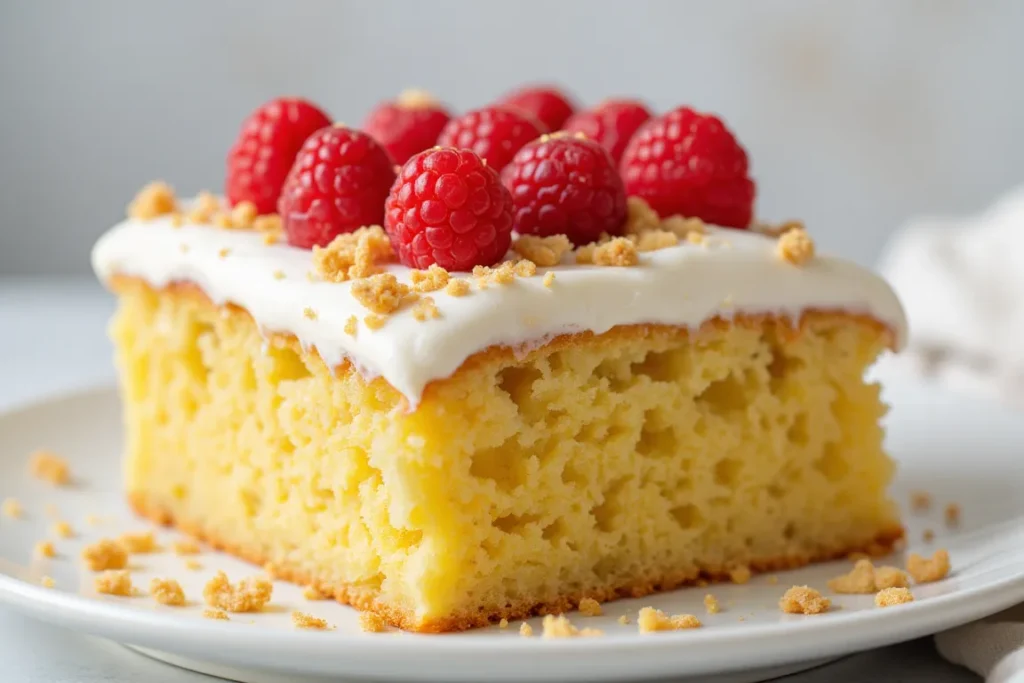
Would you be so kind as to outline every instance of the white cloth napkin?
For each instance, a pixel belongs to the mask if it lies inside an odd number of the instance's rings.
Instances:
[[[1024,405],[1024,187],[1008,194],[979,215],[958,219],[922,219],[909,224],[892,239],[881,262],[881,271],[893,285],[906,308],[911,338],[906,353],[922,370],[952,388],[996,396]],[[935,641],[940,655],[983,676],[987,683],[1024,683],[1024,604],[996,615],[937,635]]]

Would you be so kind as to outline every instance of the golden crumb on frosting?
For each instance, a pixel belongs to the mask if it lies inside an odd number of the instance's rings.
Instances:
[[[317,312],[312,308],[307,306],[303,310],[303,315],[306,319],[313,320],[317,320],[318,316]]]
[[[135,554],[144,554],[157,552],[161,550],[152,531],[146,531],[144,532],[130,532],[124,533],[118,538],[118,542],[130,553]]]
[[[579,601],[579,612],[586,616],[600,616],[602,613],[602,609],[599,602],[593,598],[585,597]]]
[[[217,227],[225,229],[233,229],[235,226],[230,212],[226,211],[218,211],[213,214],[212,219],[212,224]]]
[[[604,242],[588,245],[577,250],[577,263],[589,263],[602,266],[623,267],[634,266],[639,263],[638,250],[631,240],[624,237],[616,237]]]
[[[206,224],[211,222],[215,214],[219,212],[220,208],[220,200],[210,192],[204,191],[198,194],[191,204],[187,216],[188,222],[199,224]]]
[[[750,227],[751,231],[767,236],[777,238],[786,233],[792,230],[804,230],[805,228],[803,221],[794,220],[790,220],[777,224],[772,224],[764,222],[754,222]]]
[[[666,219],[662,222],[661,229],[672,232],[680,238],[692,243],[702,244],[705,240],[708,231],[707,226],[700,218],[675,215]]]
[[[623,229],[624,234],[638,234],[645,231],[660,228],[662,222],[658,213],[643,199],[637,196],[628,196],[627,201],[627,214]]]
[[[529,637],[533,636],[533,630],[531,626],[526,622],[522,622],[519,629],[519,635],[522,637]]]
[[[387,323],[387,316],[372,314],[364,317],[363,320],[365,326],[371,330],[377,330],[382,328]]]
[[[553,271],[548,271],[544,276],[542,282],[545,287],[549,288],[553,286],[556,276]]]
[[[268,246],[272,245],[276,243],[281,239],[282,233],[280,232],[262,232],[263,236],[262,240],[264,244]]]
[[[660,610],[649,606],[640,609],[637,618],[638,633],[648,633],[689,629],[701,627],[703,623],[693,614],[681,614],[669,616]]]
[[[258,232],[279,235],[283,229],[282,218],[277,214],[263,214],[255,217],[252,221],[252,228]]]
[[[499,621],[498,625],[500,629],[505,629],[508,627],[509,623],[507,619],[508,618],[502,617]]]
[[[961,509],[959,505],[955,503],[949,503],[944,510],[944,518],[945,522],[948,527],[955,527],[959,525],[961,516]]]
[[[201,553],[201,546],[193,539],[189,538],[174,540],[171,545],[172,551],[177,555],[193,555]]]
[[[633,236],[636,247],[638,251],[645,252],[654,251],[678,245],[679,241],[679,237],[673,232],[659,229],[646,231]]]
[[[128,554],[125,548],[118,542],[110,539],[102,539],[83,548],[81,556],[91,571],[97,571],[115,569],[123,569],[128,563]]]
[[[52,530],[55,535],[60,538],[72,538],[75,534],[73,529],[69,523],[61,520],[54,523],[52,527]]]
[[[249,577],[233,585],[223,571],[218,571],[216,575],[208,581],[203,590],[204,599],[208,605],[232,612],[242,612],[259,611],[271,599],[273,587],[271,582],[267,579],[262,577]]]
[[[388,631],[388,624],[384,618],[372,612],[364,611],[359,613],[359,624],[361,629],[365,632],[369,632],[376,633]]]
[[[344,331],[347,335],[355,337],[358,329],[358,318],[354,315],[350,315],[345,324]]]
[[[292,611],[291,616],[292,622],[297,628],[315,630],[327,630],[331,628],[326,620],[300,611]]]
[[[328,597],[321,593],[314,585],[309,585],[304,588],[303,592],[303,596],[306,600],[317,601],[326,599]]]
[[[925,558],[915,553],[909,555],[906,562],[906,570],[916,583],[925,583],[937,581],[946,577],[950,570],[950,563],[948,551],[944,549],[937,549],[931,558]]]
[[[735,584],[746,584],[751,578],[752,572],[749,566],[745,565],[739,565],[729,569],[728,571],[731,582]]]
[[[172,227],[177,228],[182,227],[185,223],[185,216],[179,212],[175,212],[170,214],[170,222]]]
[[[246,200],[238,203],[231,210],[231,216],[232,228],[253,229],[254,222],[258,215],[258,211],[254,203]]]
[[[559,264],[565,254],[573,250],[573,245],[565,234],[559,234],[543,237],[532,235],[520,235],[512,244],[512,250],[540,267],[551,267]]]
[[[174,190],[167,184],[161,181],[157,181],[149,184],[141,189],[128,206],[127,213],[130,218],[142,220],[150,220],[176,211],[177,203]]]
[[[56,582],[52,577],[44,575],[41,579],[40,582],[41,585],[46,588],[52,588],[56,586]]]
[[[56,553],[53,543],[49,541],[40,541],[35,544],[34,550],[34,554],[39,557],[46,558],[51,558],[55,557]]]
[[[161,604],[169,606],[184,606],[186,602],[183,590],[179,583],[173,579],[153,578],[150,583],[150,592],[155,601]]]
[[[353,296],[365,307],[378,314],[388,314],[393,312],[401,306],[410,290],[408,286],[399,282],[392,273],[380,273],[354,281],[351,290]]]
[[[222,610],[218,609],[205,609],[202,614],[203,617],[208,619],[229,621],[230,619],[227,613]]]
[[[814,615],[826,612],[830,607],[831,603],[829,599],[822,596],[820,592],[807,586],[793,586],[785,592],[779,602],[780,609],[785,613],[796,614]]]
[[[126,570],[106,570],[94,579],[94,587],[97,593],[121,596],[129,596],[133,595],[133,587],[130,573]]]
[[[340,234],[325,247],[313,246],[313,260],[315,269],[322,279],[329,282],[341,282],[352,279],[363,278],[376,274],[380,271],[380,265],[394,259],[394,253],[389,238],[380,226],[362,227],[353,232]]]
[[[874,602],[877,607],[884,608],[912,602],[915,598],[907,587],[891,587],[880,590],[875,596]]]
[[[549,614],[543,618],[542,627],[542,637],[546,639],[599,636],[604,633],[597,629],[588,628],[580,629],[574,626],[568,618],[563,615],[554,616]]]
[[[859,559],[848,573],[830,579],[827,584],[830,591],[842,594],[866,594],[875,592],[875,569],[870,559]]]
[[[925,491],[915,491],[910,493],[910,503],[912,511],[921,512],[926,512],[931,508],[932,502],[932,498],[931,494]]]
[[[450,279],[450,275],[447,270],[441,267],[436,264],[432,264],[428,269],[424,270],[413,269],[410,274],[412,291],[423,293],[427,293],[436,291],[444,288],[448,283]]]
[[[720,606],[718,600],[714,595],[709,593],[704,596],[703,603],[708,614],[717,614],[720,610]]]
[[[275,269],[272,274],[275,280],[282,280],[286,278],[286,273],[280,269]]]
[[[30,474],[36,478],[54,485],[62,485],[70,482],[70,470],[66,461],[52,451],[46,450],[37,450],[30,455],[28,466]]]
[[[0,510],[4,516],[13,519],[17,519],[22,517],[24,513],[23,507],[18,499],[10,497],[3,500],[2,504],[0,504]]]
[[[419,300],[413,307],[412,312],[415,319],[421,322],[431,319],[435,319],[440,317],[440,313],[432,297],[427,296]]]
[[[516,261],[513,268],[516,276],[523,278],[526,278],[535,276],[537,271],[537,264],[531,260],[527,259],[521,259]]]
[[[815,244],[804,228],[793,228],[779,236],[777,242],[777,253],[780,258],[795,265],[801,265],[811,260],[815,254]]]
[[[470,293],[471,287],[470,283],[464,279],[451,279],[445,287],[445,292],[449,295],[455,297],[459,297],[467,295]]]

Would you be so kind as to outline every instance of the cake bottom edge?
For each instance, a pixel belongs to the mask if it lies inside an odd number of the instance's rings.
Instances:
[[[334,582],[326,582],[298,567],[275,563],[271,566],[261,550],[234,543],[213,533],[197,521],[178,518],[168,509],[139,492],[128,492],[127,497],[130,507],[139,515],[163,526],[170,527],[206,543],[214,548],[268,570],[274,578],[305,586],[312,586],[324,596],[362,611],[370,612],[384,619],[389,625],[407,631],[421,633],[440,633],[461,631],[491,625],[502,619],[514,620],[549,614],[559,614],[577,609],[582,598],[590,598],[602,603],[618,599],[637,598],[705,582],[720,583],[732,581],[732,567],[682,571],[662,576],[655,580],[645,579],[621,585],[611,585],[577,594],[567,594],[554,601],[537,601],[525,600],[500,609],[449,615],[444,618],[421,620],[413,612],[380,601],[376,590]],[[876,558],[889,554],[905,536],[904,527],[897,525],[879,529],[870,540],[814,554],[786,555],[753,559],[744,565],[754,574],[794,569],[813,564],[842,558],[859,552]]]

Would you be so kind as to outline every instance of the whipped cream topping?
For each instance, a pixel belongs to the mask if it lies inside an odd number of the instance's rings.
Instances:
[[[408,306],[391,315],[381,329],[372,330],[362,321],[370,312],[351,295],[352,282],[330,283],[307,278],[313,268],[311,252],[281,243],[267,246],[259,233],[191,224],[173,227],[169,216],[145,221],[129,219],[109,230],[94,247],[92,261],[95,272],[104,282],[115,275],[138,277],[157,289],[180,280],[196,284],[216,304],[232,303],[246,309],[264,332],[292,333],[306,348],[313,347],[330,367],[349,359],[365,376],[382,376],[415,407],[429,382],[451,376],[468,357],[493,345],[535,345],[560,334],[588,331],[600,334],[618,325],[656,323],[696,328],[716,315],[727,319],[736,314],[776,314],[798,319],[807,310],[834,310],[870,316],[892,329],[896,350],[906,339],[906,320],[895,294],[881,278],[850,262],[821,256],[797,268],[776,255],[776,240],[758,233],[708,226],[708,246],[685,244],[640,254],[640,263],[633,267],[585,266],[567,262],[505,285],[491,284],[459,298],[440,291],[432,292],[440,317],[418,322]],[[403,282],[410,282],[410,270],[398,264],[385,268]],[[360,320],[355,337],[345,333],[346,322],[354,315]],[[546,271],[555,271],[555,280],[549,288],[542,284]]]

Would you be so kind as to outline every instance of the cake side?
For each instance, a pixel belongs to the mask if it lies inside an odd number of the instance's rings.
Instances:
[[[719,579],[738,567],[773,570],[890,544],[902,534],[893,506],[884,495],[893,467],[882,451],[878,387],[864,382],[863,371],[894,338],[889,326],[866,316],[808,309],[795,321],[783,315],[738,316],[733,320],[713,319],[695,330],[667,325],[619,325],[606,332],[561,335],[527,352],[497,346],[471,356],[451,377],[428,383],[416,410],[407,413],[403,395],[382,378],[367,379],[347,363],[333,368],[289,334],[261,332],[245,308],[216,305],[196,286],[178,284],[159,290],[131,277],[110,280],[122,303],[112,328],[120,365],[128,437],[126,475],[129,498],[140,512],[183,529],[358,607],[380,613],[396,626],[421,631],[456,630],[545,610],[569,610],[584,596],[602,599],[653,592],[703,578]]]

